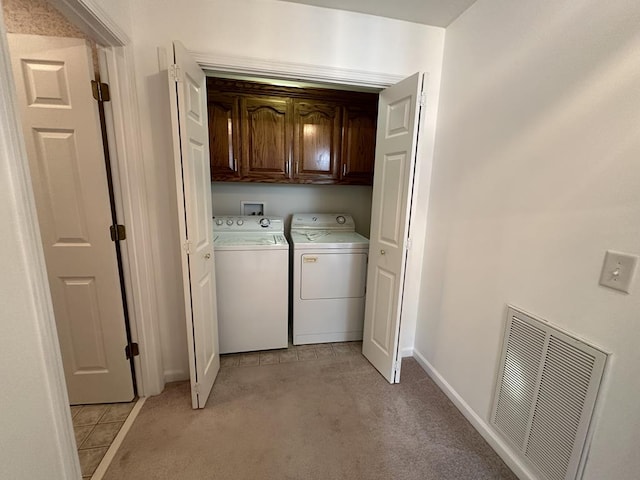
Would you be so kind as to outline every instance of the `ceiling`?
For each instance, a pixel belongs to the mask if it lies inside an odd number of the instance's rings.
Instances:
[[[368,14],[441,27],[446,27],[477,0],[283,0],[290,2],[309,5]]]

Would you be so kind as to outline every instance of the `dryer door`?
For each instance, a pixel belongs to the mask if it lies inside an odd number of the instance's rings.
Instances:
[[[304,300],[321,299],[352,298],[362,298],[365,294],[366,283],[367,253],[363,252],[345,252],[339,253],[330,252],[326,253],[311,253],[303,254],[300,259],[301,265],[300,297]]]

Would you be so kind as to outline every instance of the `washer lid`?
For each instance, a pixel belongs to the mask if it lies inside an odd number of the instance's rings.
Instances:
[[[251,250],[251,247],[261,248],[288,248],[288,243],[284,235],[279,233],[255,234],[241,233],[235,232],[233,233],[218,233],[214,238],[214,248],[243,247],[247,247]]]
[[[355,231],[355,222],[351,215],[344,213],[329,214],[323,213],[313,214],[303,213],[305,214],[293,214],[291,224],[291,231],[308,230],[321,230],[344,231]]]
[[[316,250],[324,249],[349,248],[368,248],[369,244],[369,240],[365,237],[355,232],[329,231],[314,231],[312,230],[307,232],[291,231],[291,239],[295,249]]]

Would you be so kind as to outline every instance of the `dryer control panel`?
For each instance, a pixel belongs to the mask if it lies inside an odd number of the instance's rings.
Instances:
[[[325,214],[308,214],[294,214],[292,218],[291,229],[293,231],[323,230],[338,231],[355,231],[355,223],[353,217],[347,213]]]

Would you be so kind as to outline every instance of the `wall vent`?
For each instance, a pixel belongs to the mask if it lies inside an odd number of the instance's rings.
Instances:
[[[509,306],[507,313],[504,340],[493,405],[491,423],[517,450],[538,475],[541,480],[572,480],[576,478],[607,357],[604,352],[576,338]]]

